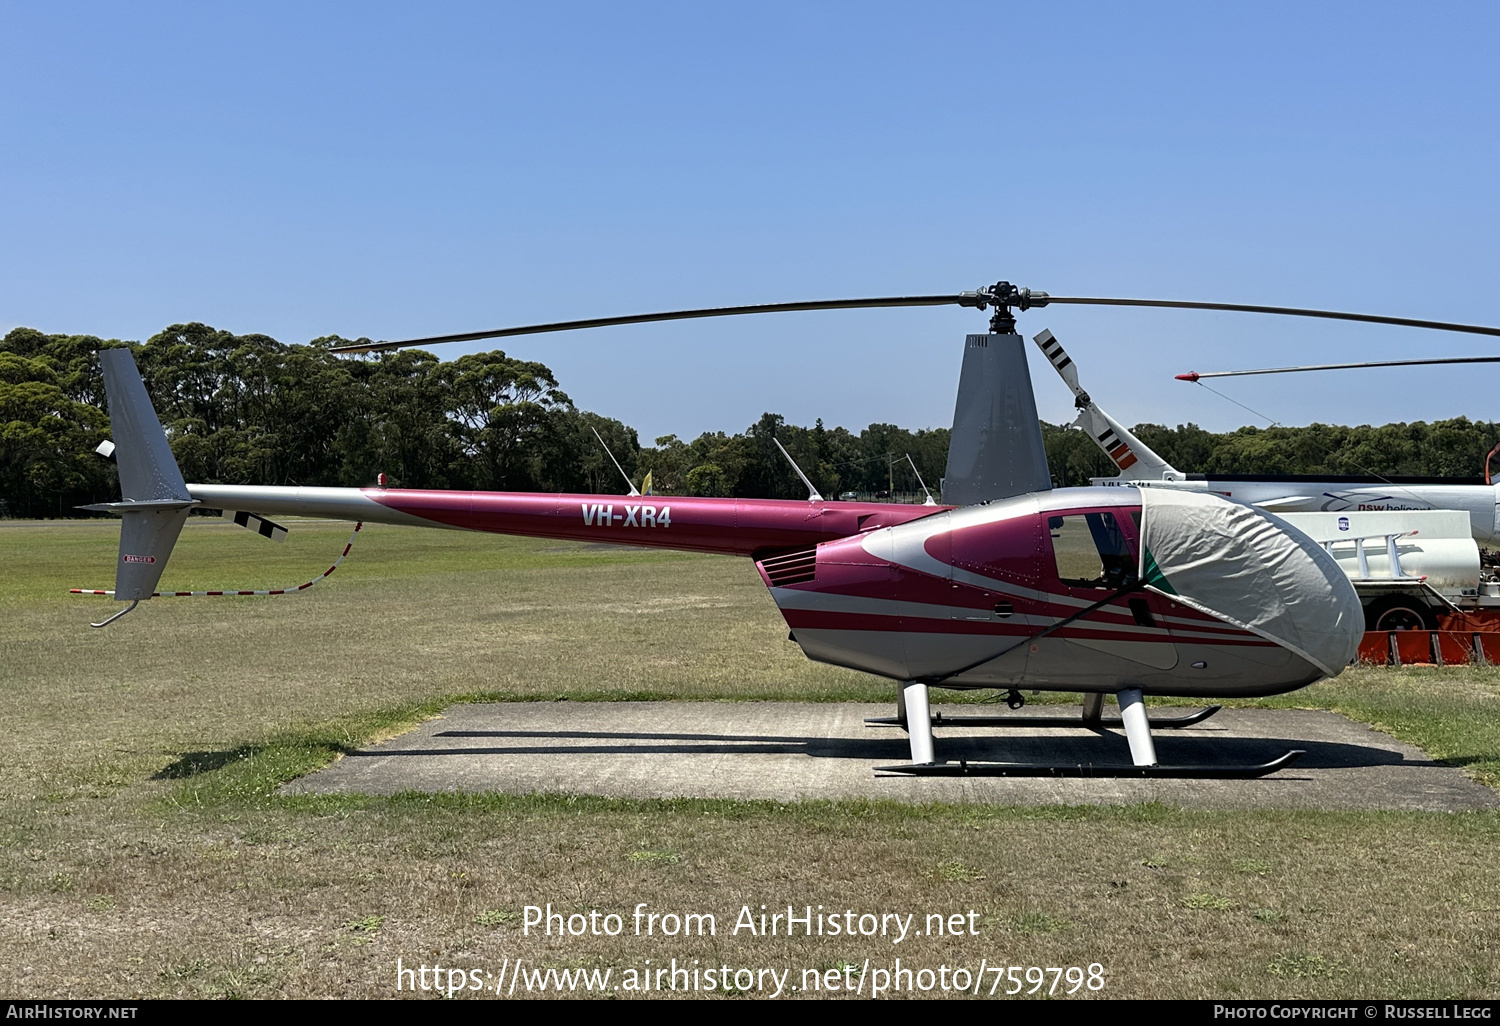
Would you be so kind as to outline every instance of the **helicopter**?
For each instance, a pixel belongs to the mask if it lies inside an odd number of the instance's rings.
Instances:
[[[393,342],[360,342],[331,350],[353,353],[657,321],[795,311],[950,305],[993,311],[987,332],[966,335],[941,505],[825,501],[810,487],[807,501],[700,497],[188,484],[184,479],[128,349],[100,351],[123,500],[83,507],[123,518],[113,599],[130,604],[94,627],[112,624],[152,596],[190,509],[218,509],[269,536],[283,529],[266,518],[278,514],[636,545],[750,557],[807,658],[891,678],[897,684],[896,715],[869,722],[907,730],[911,760],[876,772],[916,775],[1078,775],[1168,777],[1256,777],[1289,765],[1302,753],[1294,750],[1261,765],[1166,765],[1157,760],[1145,697],[1256,697],[1289,691],[1340,673],[1355,655],[1364,627],[1359,597],[1331,555],[1265,510],[1212,493],[1124,487],[1052,488],[1017,312],[1058,304],[1171,307],[1330,317],[1497,335],[1500,329],[1369,315],[1232,304],[1053,296],[1003,283],[963,293],[721,307],[559,322]],[[1132,762],[1065,765],[939,760],[932,736],[935,721],[945,726],[1124,727]],[[1025,704],[1021,689],[1084,693],[1079,717],[941,716],[930,709],[930,689],[1005,689],[1012,710]],[[1156,728],[1190,727],[1219,710],[1211,706],[1190,715],[1156,719]],[[1114,696],[1120,715],[1104,716],[1105,697]]]

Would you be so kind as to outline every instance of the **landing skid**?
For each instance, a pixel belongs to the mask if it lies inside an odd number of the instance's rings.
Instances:
[[[930,718],[932,727],[1103,727],[1120,728],[1125,725],[1121,716],[1103,716],[1091,722],[1079,716],[980,716],[972,715],[944,716],[941,711],[935,711]],[[1166,717],[1151,716],[1150,725],[1153,729],[1182,729],[1202,722],[1221,710],[1222,706],[1214,705],[1184,716]],[[898,717],[874,717],[863,720],[867,726],[892,726],[906,728],[907,721]]]
[[[1261,777],[1287,767],[1305,754],[1305,750],[1292,750],[1277,759],[1259,765],[1195,766],[1147,765],[1143,766],[1081,764],[1069,765],[1040,765],[959,761],[955,763],[903,764],[876,767],[876,772],[910,776],[1098,777],[1151,778],[1250,779]]]
[[[877,773],[911,776],[976,776],[1198,778],[1245,779],[1260,777],[1289,765],[1305,753],[1296,749],[1273,761],[1258,765],[1161,765],[1158,761],[1141,688],[1124,688],[1116,693],[1120,716],[1103,717],[1104,693],[1086,692],[1079,717],[957,716],[945,719],[930,709],[927,683],[911,679],[899,685],[896,717],[866,719],[867,726],[899,726],[907,729],[911,751],[910,764],[876,767]],[[1132,765],[1099,765],[1091,763],[1057,765],[990,762],[941,762],[934,756],[934,726],[1080,727],[1093,730],[1118,726],[1124,728]],[[1218,712],[1221,706],[1212,706],[1191,714],[1157,721],[1156,726],[1180,728],[1199,723]],[[1023,706],[1025,698],[1012,688],[1008,701],[1013,710]]]

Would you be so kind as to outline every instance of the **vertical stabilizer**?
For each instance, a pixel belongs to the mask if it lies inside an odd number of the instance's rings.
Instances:
[[[117,447],[115,454],[124,501],[140,501],[170,499],[190,501],[186,485],[143,384],[132,355],[127,348],[100,350],[99,358],[107,392],[112,437]]]
[[[967,335],[942,495],[946,503],[964,505],[1052,488],[1022,337],[1012,334]]]
[[[101,350],[99,356],[105,383],[122,494],[121,502],[91,505],[82,508],[120,515],[123,519],[114,599],[134,603],[151,597],[191,508],[199,503],[191,498],[130,352],[125,348]]]

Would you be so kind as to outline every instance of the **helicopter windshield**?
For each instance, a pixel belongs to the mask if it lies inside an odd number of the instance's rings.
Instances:
[[[1337,675],[1356,653],[1365,626],[1358,593],[1333,558],[1306,535],[1261,509],[1215,495],[1161,488],[1141,488],[1143,514],[1140,579],[1150,589],[1268,639],[1296,653],[1331,676]]]

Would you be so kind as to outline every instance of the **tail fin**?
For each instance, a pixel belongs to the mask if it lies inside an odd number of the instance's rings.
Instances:
[[[1121,479],[1136,481],[1163,480],[1183,480],[1184,476],[1101,409],[1080,385],[1076,366],[1049,330],[1044,330],[1033,338],[1075,396],[1075,406],[1079,412],[1074,424],[1086,433],[1119,469]]]
[[[1052,488],[1022,337],[1013,333],[968,334],[966,339],[945,476],[942,488],[945,503],[962,506]]]
[[[86,506],[81,508],[112,513],[123,518],[114,598],[118,601],[131,601],[131,606],[103,623],[114,621],[142,600],[151,598],[191,507],[199,504],[192,499],[143,384],[131,353],[125,348],[101,350],[99,356],[105,383],[123,501]]]

